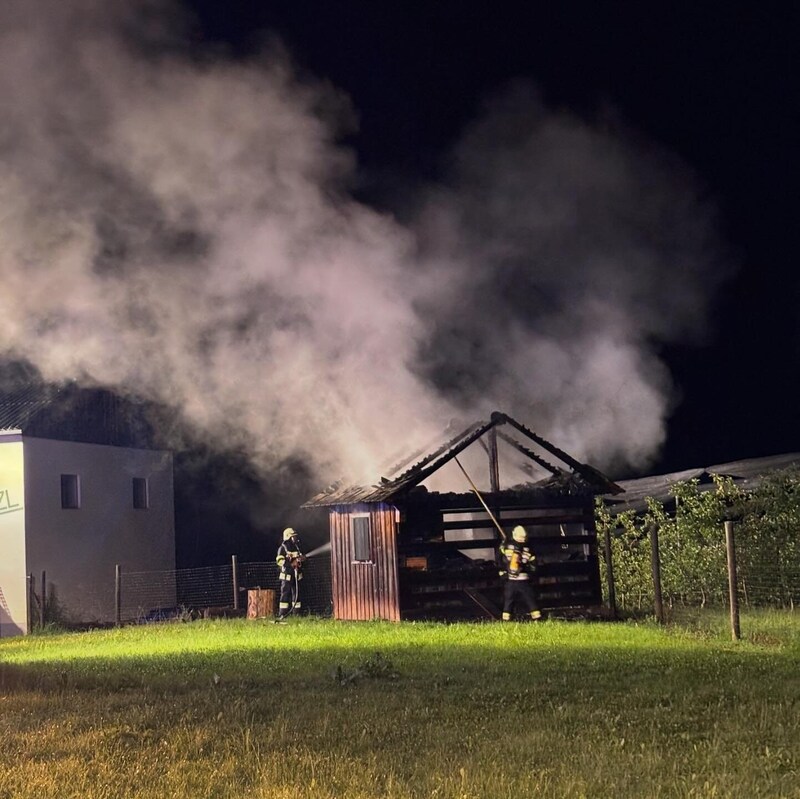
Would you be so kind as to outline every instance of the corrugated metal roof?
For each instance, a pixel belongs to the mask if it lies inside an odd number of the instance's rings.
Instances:
[[[372,485],[347,485],[340,481],[330,486],[303,504],[304,508],[344,505],[372,502],[387,502],[404,493],[422,482],[491,429],[500,425],[509,424],[556,458],[570,470],[598,489],[597,493],[617,493],[622,489],[592,467],[577,461],[569,455],[504,413],[494,412],[489,421],[479,421],[420,459],[411,466],[395,476],[395,472],[405,468],[411,459],[404,460],[386,477],[381,477],[380,482]],[[564,470],[549,463],[507,435],[502,435],[503,439],[540,465],[545,467],[558,477]]]
[[[791,467],[800,467],[800,453],[788,453],[780,455],[741,460],[705,467],[700,467],[666,474],[649,476],[635,479],[617,481],[624,490],[624,494],[619,498],[608,495],[606,497],[613,505],[614,512],[618,513],[630,509],[640,512],[646,509],[646,498],[650,497],[666,504],[674,497],[674,486],[678,483],[698,479],[700,490],[710,490],[714,488],[713,475],[731,477],[736,484],[744,488],[755,488],[766,475]]]
[[[9,430],[18,429],[24,432],[29,423],[43,410],[47,407],[60,392],[56,387],[41,385],[30,385],[7,392],[0,393],[0,430]]]
[[[763,477],[773,472],[800,465],[800,453],[788,453],[786,454],[742,460],[706,467],[706,471],[712,474],[724,475],[745,481],[750,481],[754,479]]]

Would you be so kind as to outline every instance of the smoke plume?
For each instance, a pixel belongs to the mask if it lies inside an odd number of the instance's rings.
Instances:
[[[31,3],[13,0],[0,9],[0,272],[0,351],[33,362],[48,381],[75,379],[167,403],[210,440],[241,450],[264,471],[292,457],[309,461],[323,481],[344,474],[374,480],[380,460],[399,444],[427,441],[453,417],[472,420],[496,408],[510,412],[565,449],[598,465],[645,463],[661,445],[670,404],[670,379],[658,358],[659,344],[698,332],[710,290],[713,252],[706,211],[685,168],[628,134],[603,132],[567,114],[549,112],[531,90],[519,86],[491,104],[456,148],[448,181],[425,192],[412,225],[354,201],[347,191],[357,169],[353,154],[337,143],[356,118],[346,96],[323,81],[300,77],[279,45],[250,62],[194,53],[181,44],[181,16],[167,3],[87,0]]]
[[[423,316],[434,320],[422,346],[421,373],[452,401],[485,410],[493,404],[543,430],[563,448],[600,466],[645,466],[663,442],[667,417],[675,400],[670,378],[658,355],[659,346],[675,341],[703,339],[708,299],[726,273],[709,205],[702,200],[688,167],[616,123],[594,128],[568,112],[548,112],[533,87],[520,82],[492,102],[455,150],[447,185],[432,189],[417,222],[420,245],[441,285],[447,284],[447,304],[441,304],[442,292],[430,292]]]

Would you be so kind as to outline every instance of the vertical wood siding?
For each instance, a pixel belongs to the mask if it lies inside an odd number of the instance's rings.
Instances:
[[[335,619],[356,620],[385,619],[399,621],[398,578],[396,539],[396,508],[385,504],[370,503],[357,505],[337,507],[331,510],[330,519],[333,607]],[[371,562],[353,562],[354,548],[351,519],[355,515],[361,515],[369,513],[370,523],[370,541],[372,557]]]

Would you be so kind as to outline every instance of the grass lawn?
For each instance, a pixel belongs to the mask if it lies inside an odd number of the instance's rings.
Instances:
[[[800,797],[800,618],[792,613],[759,625],[760,637],[734,644],[725,639],[724,623],[696,633],[644,624],[547,621],[539,624],[348,623],[298,618],[284,626],[245,620],[178,623],[69,634],[40,635],[0,641],[0,797],[192,797],[337,797],[448,797],[610,797]]]

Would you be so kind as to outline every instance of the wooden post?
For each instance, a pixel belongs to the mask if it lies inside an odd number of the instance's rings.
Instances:
[[[121,582],[122,576],[120,564],[115,564],[115,624],[120,627],[121,621]]]
[[[651,564],[654,594],[654,610],[656,619],[660,625],[665,623],[664,615],[661,580],[660,561],[658,530],[658,525],[652,524],[650,527],[651,549]]]
[[[607,525],[604,534],[604,540],[608,595],[608,600],[609,608],[612,618],[616,618],[617,614],[615,587],[612,556],[612,542],[610,529]]]
[[[493,427],[489,432],[489,446],[488,450],[489,454],[490,472],[490,491],[495,494],[500,490],[499,467],[497,440],[497,429]]]
[[[734,535],[732,521],[725,521],[724,524],[725,531],[729,586],[730,614],[732,637],[735,642],[741,638],[740,630],[740,620],[737,587],[737,572]]]
[[[233,607],[235,610],[239,610],[238,571],[237,557],[235,554],[231,556],[232,572]]]
[[[46,584],[46,571],[43,569],[41,579],[41,599],[39,613],[39,619],[40,627],[44,628],[46,621],[46,601],[47,597]]]

